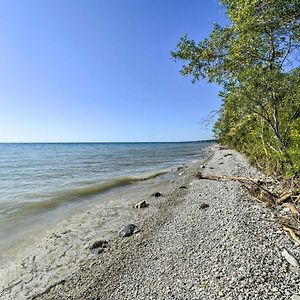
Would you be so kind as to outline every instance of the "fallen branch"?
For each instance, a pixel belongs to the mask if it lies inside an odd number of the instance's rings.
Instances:
[[[298,235],[297,236],[293,229],[284,225],[283,224],[283,229],[289,232],[290,236],[300,245],[300,239]]]
[[[279,205],[285,202],[290,199],[290,197],[294,194],[291,192],[289,192],[285,194],[279,198],[278,198],[276,202],[278,203],[276,204],[280,204]]]
[[[282,227],[299,246],[300,244],[300,238],[299,219],[300,213],[296,207],[297,203],[300,203],[300,196],[290,191],[285,192],[279,196],[274,194],[263,186],[264,182],[259,179],[255,179],[248,177],[229,176],[203,175],[200,172],[196,175],[198,179],[217,180],[228,180],[237,181],[241,183],[257,200],[263,203],[267,203],[271,209],[274,216],[274,218],[278,220]],[[294,218],[295,225],[291,223],[291,219],[287,219],[278,211],[274,205],[276,199],[276,204],[280,205],[282,204],[290,210],[291,214]],[[257,195],[253,195],[253,191],[256,191],[261,190],[261,193]],[[290,203],[284,203],[291,199],[292,199],[294,204]],[[251,188],[250,184],[254,184],[256,187]],[[267,195],[263,196],[263,192],[267,193]]]
[[[292,215],[297,216],[299,215],[299,211],[298,210],[293,204],[289,203],[284,203],[283,205],[288,208],[289,208],[292,214]]]
[[[211,175],[205,176],[200,173],[199,172],[196,176],[200,179],[218,180],[225,180],[242,181],[250,181],[254,183],[260,183],[262,182],[258,179],[255,179],[248,177],[229,176],[222,175],[220,176],[215,175]]]
[[[237,181],[243,183],[246,181],[253,183],[273,197],[276,198],[278,197],[270,191],[263,187],[262,186],[263,182],[259,179],[255,179],[248,177],[227,176],[217,176],[215,175],[205,176],[200,173],[196,175],[198,179],[218,180],[228,180]]]

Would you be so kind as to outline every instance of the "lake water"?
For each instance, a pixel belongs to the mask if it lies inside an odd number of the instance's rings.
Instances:
[[[196,160],[202,158],[205,149],[214,142],[188,142],[186,143],[75,143],[41,144],[0,144],[0,251],[7,249],[20,240],[34,228],[40,228],[62,218],[73,209],[82,207],[95,195],[103,193],[112,192],[116,189],[155,177],[175,166],[187,160]]]

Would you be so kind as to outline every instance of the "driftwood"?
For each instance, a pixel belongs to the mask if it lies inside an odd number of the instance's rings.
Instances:
[[[242,181],[250,181],[254,183],[262,182],[260,180],[251,178],[250,177],[246,177],[230,176],[220,175],[222,176],[212,175],[205,176],[200,173],[199,173],[195,176],[200,179],[218,180],[225,180]]]
[[[290,189],[286,191],[280,195],[276,195],[263,186],[266,182],[261,181],[260,179],[256,179],[248,177],[228,176],[204,175],[199,173],[195,176],[199,179],[216,180],[228,180],[237,181],[241,183],[248,191],[251,195],[255,197],[258,201],[263,203],[267,205],[272,211],[274,217],[279,223],[282,227],[299,246],[300,244],[300,212],[297,207],[300,203],[300,197],[299,193],[292,192]],[[291,214],[288,216],[284,216],[280,211],[276,205],[282,205],[287,208],[288,208]]]
[[[292,214],[293,215],[297,216],[299,215],[299,211],[298,210],[293,204],[289,203],[284,203],[283,205],[288,208],[289,208]]]
[[[292,192],[287,192],[289,193],[286,193],[279,198],[278,198],[276,202],[278,203],[276,204],[281,204],[289,200],[293,194]]]
[[[199,179],[218,180],[228,180],[237,181],[242,183],[246,182],[250,182],[254,184],[267,193],[274,198],[277,198],[277,196],[270,191],[263,187],[262,185],[264,182],[259,179],[255,179],[248,177],[229,176],[217,176],[215,175],[205,176],[199,173],[198,175],[197,173],[197,178]]]
[[[290,235],[293,239],[295,241],[300,245],[300,239],[298,235],[297,235],[293,229],[287,226],[283,225],[283,229],[289,232]]]

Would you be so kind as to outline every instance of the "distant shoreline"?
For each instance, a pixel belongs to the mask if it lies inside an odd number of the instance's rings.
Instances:
[[[109,141],[99,142],[95,141],[87,142],[0,142],[0,146],[2,144],[167,144],[186,143],[196,143],[217,142],[217,140],[213,139],[207,139],[209,140],[204,140],[184,141],[146,141],[130,142],[126,141],[124,142],[112,141],[114,142]]]

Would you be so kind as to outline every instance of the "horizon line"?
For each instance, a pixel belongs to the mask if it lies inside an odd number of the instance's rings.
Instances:
[[[0,142],[0,144],[90,144],[95,143],[93,144],[117,143],[184,143],[201,142],[218,141],[215,139],[204,139],[202,140],[197,140],[177,141],[62,141],[36,142]]]

